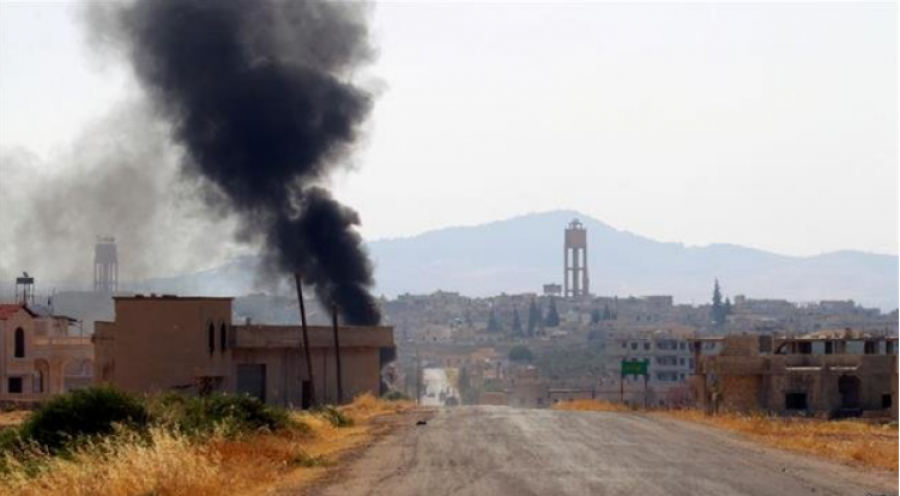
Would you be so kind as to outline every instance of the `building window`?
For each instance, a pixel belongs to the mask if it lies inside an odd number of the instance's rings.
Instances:
[[[636,350],[637,348],[637,343],[632,342],[631,344],[631,348],[632,350]]]
[[[7,392],[13,394],[21,394],[23,391],[23,381],[21,377],[9,377],[8,379]]]
[[[224,322],[220,324],[220,352],[225,352],[227,348],[227,328]]]
[[[25,358],[25,339],[24,330],[20,327],[15,329],[14,336],[14,358]]]
[[[210,354],[214,354],[215,344],[215,328],[214,324],[210,323],[208,327],[208,350]]]
[[[645,342],[644,345],[644,349],[646,350],[650,350],[650,344],[649,342]]]
[[[881,404],[883,409],[891,408],[892,404],[892,395],[888,393],[889,394],[883,394],[882,396],[882,400]]]
[[[787,393],[785,396],[785,405],[786,409],[791,410],[807,410],[807,397],[806,393]]]
[[[877,342],[869,340],[868,340],[864,342],[864,354],[876,354],[877,352]]]
[[[824,352],[829,355],[834,353],[834,343],[831,341],[826,341],[825,343],[825,347]]]

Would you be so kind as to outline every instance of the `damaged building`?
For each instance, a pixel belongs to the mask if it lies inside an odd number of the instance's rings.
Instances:
[[[850,331],[801,337],[780,337],[752,335],[737,335],[720,338],[701,338],[692,340],[692,348],[699,366],[692,380],[692,396],[697,405],[709,412],[735,411],[740,412],[765,411],[777,414],[807,414],[830,417],[853,416],[897,416],[897,338],[853,335]],[[722,349],[718,355],[701,357],[700,350],[706,341],[721,341]]]
[[[163,391],[180,391],[192,394],[204,394],[212,392],[247,393],[273,404],[298,407],[308,404],[310,391],[302,347],[301,326],[236,325],[232,321],[232,298],[214,297],[137,296],[115,298],[115,322],[98,322],[93,339],[96,353],[95,374],[98,383],[108,383],[128,391],[143,393]],[[318,402],[333,403],[347,401],[362,393],[381,394],[381,371],[395,356],[393,328],[382,326],[342,326],[338,328],[339,339],[341,388],[338,384],[338,369],[333,328],[326,326],[308,326],[313,388]]]

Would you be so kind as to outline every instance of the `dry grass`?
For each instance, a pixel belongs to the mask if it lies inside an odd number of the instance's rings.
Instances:
[[[18,426],[32,413],[26,410],[13,410],[4,412],[0,410],[0,429]]]
[[[761,414],[721,414],[708,416],[697,410],[674,410],[657,414],[664,416],[699,423],[740,433],[752,440],[765,445],[805,454],[809,454],[848,464],[898,472],[898,429],[896,425],[879,425],[856,420],[831,421],[818,419],[773,417]]]
[[[409,403],[384,401],[366,394],[341,410],[355,422],[351,427],[336,428],[321,414],[305,412],[292,413],[292,417],[309,428],[276,433],[260,433],[237,438],[215,435],[203,442],[192,442],[187,438],[159,428],[150,431],[151,442],[143,442],[133,434],[124,433],[84,447],[70,458],[39,456],[39,474],[30,476],[28,466],[13,462],[13,471],[0,477],[0,494],[22,496],[61,494],[72,496],[125,496],[138,495],[171,496],[235,494],[266,494],[285,480],[295,485],[311,481],[325,473],[327,467],[334,464],[342,453],[359,447],[371,439],[372,434],[371,419],[409,408]]]
[[[557,403],[552,406],[552,410],[571,411],[594,411],[619,412],[628,411],[627,406],[618,403],[614,403],[601,400],[592,400],[583,399],[577,400],[564,401]]]

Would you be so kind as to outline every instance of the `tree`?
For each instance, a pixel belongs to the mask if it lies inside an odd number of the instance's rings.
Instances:
[[[711,316],[713,323],[717,326],[724,325],[726,318],[726,306],[723,304],[722,295],[718,279],[715,279],[713,296],[712,299]]]
[[[560,321],[554,298],[551,297],[549,305],[548,312],[546,317],[545,322],[546,327],[553,328],[558,327]]]
[[[501,326],[494,312],[493,308],[491,308],[489,313],[487,330],[490,332],[498,332],[502,330]]]
[[[530,362],[534,360],[534,355],[530,349],[522,345],[512,346],[508,354],[509,360],[513,362]]]
[[[531,307],[528,307],[528,336],[534,336],[535,332],[543,323],[544,318],[540,305],[538,305],[534,298],[531,298]]]
[[[591,313],[591,324],[595,325],[600,323],[603,318],[602,314],[598,308],[594,308]]]
[[[513,314],[512,331],[514,335],[522,335],[522,326],[517,307],[513,309]]]
[[[730,298],[726,297],[723,310],[724,312],[725,317],[726,317],[732,314],[732,304],[730,300]]]

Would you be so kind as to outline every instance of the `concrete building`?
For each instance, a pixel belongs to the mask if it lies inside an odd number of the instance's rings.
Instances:
[[[118,289],[118,261],[116,244],[114,237],[98,237],[95,247],[94,274],[94,292],[108,294],[115,293]]]
[[[89,338],[80,334],[80,329],[74,319],[60,316],[42,316],[23,304],[0,304],[0,384],[0,401],[21,402],[31,402],[43,400],[53,395],[88,386],[93,382],[93,365],[94,353]]]
[[[719,356],[702,358],[692,385],[692,395],[699,406],[709,411],[767,411],[779,414],[803,413],[824,416],[889,415],[897,417],[897,339],[882,337],[820,337],[774,338],[770,336],[745,335],[694,340],[695,350],[705,343],[715,340],[724,345]]]
[[[563,291],[565,297],[579,298],[590,295],[588,260],[587,249],[587,232],[580,220],[574,219],[565,230],[564,245],[564,272]]]
[[[690,339],[694,333],[679,330],[677,325],[672,329],[659,329],[651,331],[618,333],[608,339],[605,352],[608,380],[604,380],[599,387],[598,396],[605,400],[616,402],[623,401],[629,404],[672,407],[683,406],[690,400],[688,383],[696,368],[696,358],[691,349]],[[621,375],[623,361],[647,361],[648,376],[646,383],[643,377]],[[715,341],[710,341],[703,345],[702,355],[712,355],[718,353],[720,344]]]
[[[298,407],[306,403],[309,384],[301,346],[302,335],[300,326],[233,325],[232,320],[232,298],[156,296],[144,297],[115,297],[116,322],[97,322],[94,338],[97,356],[95,374],[98,380],[132,392],[181,391],[201,395],[213,391],[251,394],[273,404]],[[339,327],[343,400],[348,402],[356,395],[367,392],[377,395],[381,393],[381,371],[394,357],[393,329],[389,327],[343,327]],[[308,326],[314,389],[319,402],[338,403],[337,369],[332,327]]]

